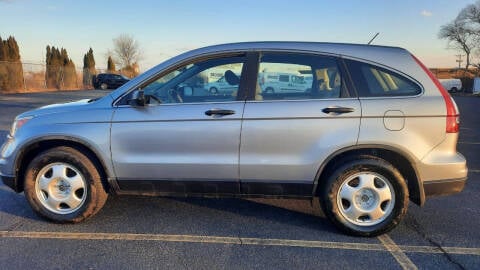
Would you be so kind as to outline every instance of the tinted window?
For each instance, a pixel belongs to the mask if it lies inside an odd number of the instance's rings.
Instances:
[[[338,98],[346,95],[341,72],[334,57],[299,54],[266,53],[261,56],[259,66],[257,91],[255,100],[278,100]]]
[[[279,81],[282,82],[289,82],[289,75],[279,75]]]
[[[392,71],[383,68],[360,62],[348,60],[347,63],[354,83],[360,97],[371,97],[394,96],[408,96],[420,94],[422,90],[419,85],[403,76]]]

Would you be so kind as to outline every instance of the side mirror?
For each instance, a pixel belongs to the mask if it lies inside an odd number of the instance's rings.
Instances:
[[[128,100],[128,104],[135,107],[144,107],[146,103],[145,94],[144,96],[144,91],[139,89],[132,92],[132,94],[131,99]]]

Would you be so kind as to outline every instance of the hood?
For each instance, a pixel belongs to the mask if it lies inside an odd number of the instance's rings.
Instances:
[[[55,104],[45,106],[25,112],[19,115],[18,117],[33,116],[38,116],[47,114],[60,113],[87,109],[94,105],[97,102],[91,102],[91,99],[84,99],[80,100],[71,102]]]

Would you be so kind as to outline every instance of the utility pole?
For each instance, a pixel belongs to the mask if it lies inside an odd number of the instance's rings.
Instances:
[[[460,54],[457,54],[459,55],[455,55],[458,59],[456,61],[458,64],[458,69],[462,68],[461,67],[461,63],[463,62],[462,57],[464,55]]]
[[[463,62],[462,57],[464,55],[460,54],[457,54],[459,55],[455,55],[458,59],[456,61],[458,64],[458,68],[456,73],[457,77],[459,76],[458,73],[460,71],[461,67],[461,63]]]

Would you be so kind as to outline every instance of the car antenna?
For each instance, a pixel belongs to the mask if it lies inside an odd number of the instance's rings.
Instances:
[[[373,37],[367,44],[367,45],[371,45],[371,44],[375,38],[379,35],[379,32],[377,32]]]

